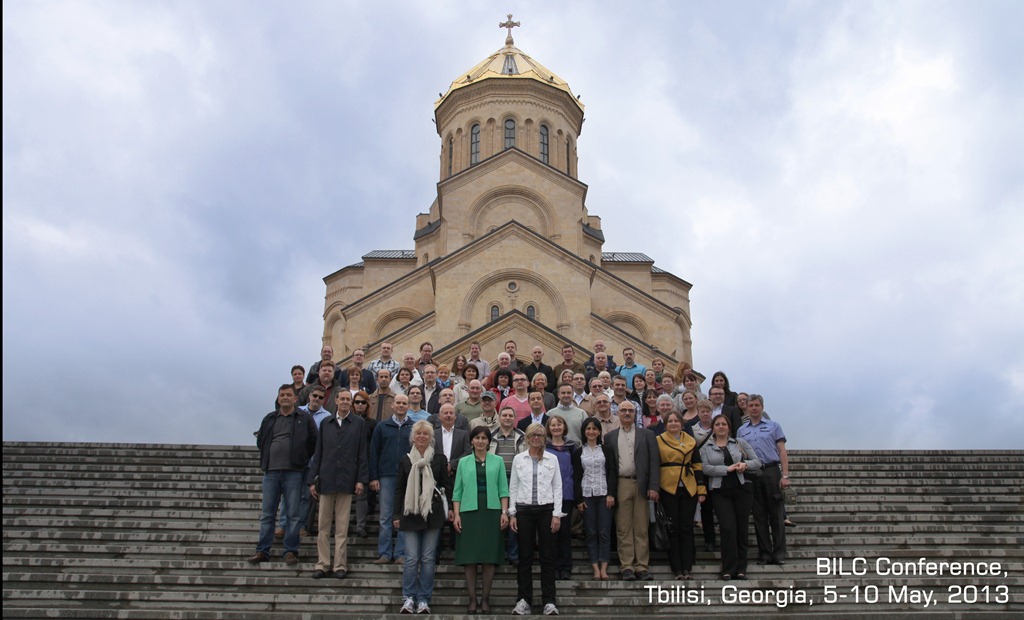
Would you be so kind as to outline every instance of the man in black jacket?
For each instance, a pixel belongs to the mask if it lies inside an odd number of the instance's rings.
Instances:
[[[318,560],[312,576],[316,579],[332,576],[340,580],[347,576],[347,534],[353,497],[363,492],[363,487],[369,484],[368,451],[363,418],[350,413],[353,398],[348,390],[337,393],[337,414],[324,420],[321,425],[311,466],[307,479],[312,497],[319,498],[318,531],[317,546]],[[332,523],[334,527],[335,545],[333,566],[331,562],[330,539]]]
[[[293,384],[286,384],[279,387],[278,398],[279,409],[266,415],[257,434],[257,446],[260,451],[260,466],[264,473],[262,488],[263,492],[260,534],[256,553],[247,560],[251,563],[256,564],[270,559],[270,551],[274,538],[274,527],[277,508],[283,497],[285,510],[288,516],[288,524],[283,541],[285,550],[284,561],[291,565],[298,564],[299,534],[299,508],[304,471],[315,449],[317,440],[317,430],[312,417],[308,412],[296,408],[296,393]]]

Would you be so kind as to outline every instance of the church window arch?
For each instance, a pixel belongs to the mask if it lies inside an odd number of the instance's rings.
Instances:
[[[572,149],[571,138],[567,137],[566,140],[566,160],[565,164],[566,168],[566,173],[571,175],[571,151]]]
[[[516,120],[509,118],[504,121],[504,149],[514,148],[516,145]]]
[[[500,307],[496,304],[491,304],[489,312],[489,322],[494,322],[499,318],[500,314]]]
[[[537,312],[535,304],[530,304],[526,306],[526,314],[528,318],[535,320],[537,319]]]
[[[540,158],[543,163],[548,164],[549,162],[549,130],[547,124],[540,124]]]
[[[470,165],[474,165],[480,162],[480,125],[477,123],[472,126],[470,132],[471,135],[470,140]]]

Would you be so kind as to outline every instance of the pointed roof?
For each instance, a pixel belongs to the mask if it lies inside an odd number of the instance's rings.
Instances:
[[[445,94],[435,102],[435,110],[455,91],[486,79],[531,79],[563,91],[569,95],[571,100],[583,111],[584,106],[572,92],[567,82],[549,70],[531,57],[514,46],[511,35],[509,35],[504,46],[454,80]]]

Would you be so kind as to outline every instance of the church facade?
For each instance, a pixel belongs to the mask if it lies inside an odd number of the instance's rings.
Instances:
[[[573,343],[580,361],[588,358],[593,341],[604,340],[611,354],[632,345],[641,364],[659,356],[669,364],[691,360],[689,282],[656,267],[652,259],[640,252],[605,252],[600,216],[589,214],[585,201],[588,188],[577,176],[577,144],[584,118],[584,107],[566,82],[513,45],[510,27],[505,46],[455,79],[434,106],[436,127],[440,138],[439,179],[436,198],[427,213],[418,214],[412,250],[377,250],[326,277],[323,343],[333,346],[336,361],[344,361],[355,348],[366,348],[368,359],[375,356],[381,341],[393,343],[396,356],[417,351],[421,342],[433,342],[435,359],[448,363],[459,353],[468,354],[470,341],[480,342],[484,357],[494,359],[510,338],[524,351],[539,343],[553,364],[563,343]]]

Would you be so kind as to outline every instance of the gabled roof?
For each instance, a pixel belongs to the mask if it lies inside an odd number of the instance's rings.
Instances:
[[[602,262],[647,262],[652,263],[655,261],[645,254],[637,252],[602,252]]]
[[[372,259],[415,259],[416,255],[414,250],[374,250],[362,256],[363,260]]]
[[[609,271],[574,254],[552,241],[514,220],[510,220],[501,226],[446,255],[435,258],[428,263],[419,267],[399,278],[351,302],[344,307],[349,308],[400,284],[404,284],[406,280],[422,275],[424,271],[456,259],[460,256],[471,251],[478,245],[489,241],[492,237],[503,234],[512,226],[532,237],[541,245],[546,245],[554,251],[561,254],[570,260],[585,264],[589,268],[595,270],[651,303],[673,313],[678,311],[674,308]],[[629,253],[633,255],[646,256],[638,253]]]
[[[562,334],[535,320],[530,318],[525,314],[517,309],[507,312],[494,321],[489,322],[458,339],[435,351],[434,356],[444,357],[447,352],[468,350],[468,344],[475,340],[480,340],[480,334],[502,328],[512,322],[527,322],[533,328],[546,334],[558,342],[571,344],[576,351],[582,352],[588,356],[592,353],[582,345],[568,338]]]

